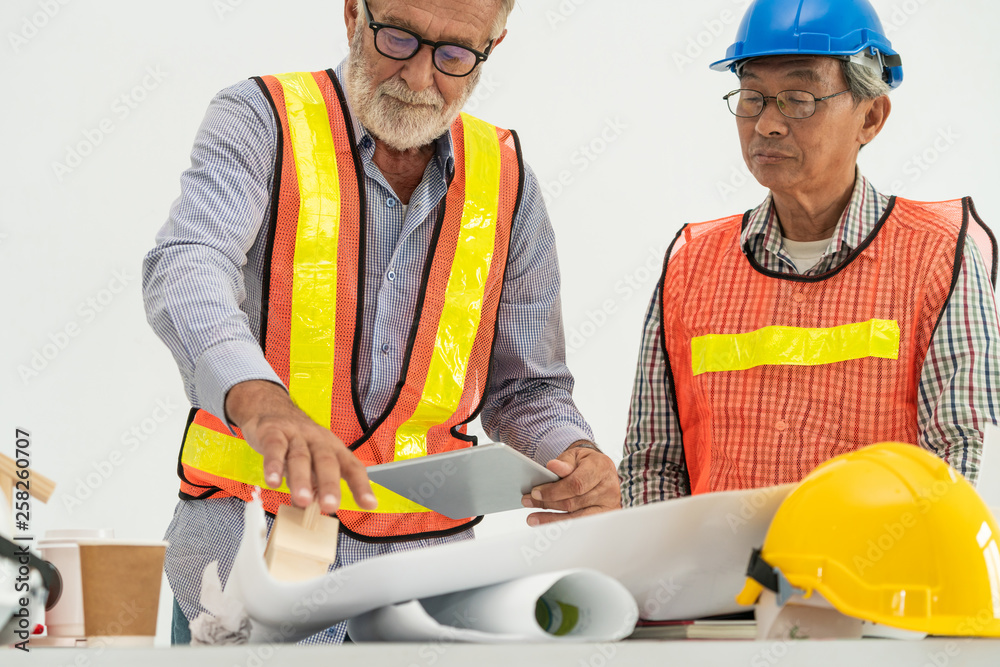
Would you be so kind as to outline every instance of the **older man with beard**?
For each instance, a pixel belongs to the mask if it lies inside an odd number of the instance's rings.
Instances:
[[[481,414],[485,431],[544,464],[563,478],[523,497],[524,506],[559,511],[532,513],[529,525],[620,507],[615,465],[592,442],[592,432],[571,401],[572,378],[565,365],[554,238],[536,178],[523,163],[516,135],[459,112],[480,78],[480,66],[502,42],[513,0],[345,0],[345,17],[351,53],[335,70],[259,77],[221,91],[212,102],[193,149],[191,167],[182,176],[182,191],[144,264],[144,294],[149,321],[176,357],[192,407],[179,458],[181,497],[169,528],[166,571],[175,596],[175,643],[187,641],[187,620],[199,615],[200,578],[207,563],[218,561],[225,582],[242,535],[244,505],[259,485],[266,510],[318,501],[322,512],[337,515],[342,528],[335,567],[373,556],[468,538],[477,519],[451,520],[368,482],[365,466],[474,445],[465,425]],[[346,634],[343,623],[306,640],[310,643],[340,643]]]

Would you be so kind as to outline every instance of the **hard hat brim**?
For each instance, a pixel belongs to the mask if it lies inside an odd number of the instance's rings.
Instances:
[[[780,49],[769,51],[742,54],[738,56],[730,56],[710,64],[710,69],[717,71],[731,70],[737,63],[753,59],[778,56],[794,55],[828,57],[836,59],[846,59],[865,51],[866,47],[856,52],[835,52],[825,51]],[[898,55],[890,50],[884,50],[885,55]]]

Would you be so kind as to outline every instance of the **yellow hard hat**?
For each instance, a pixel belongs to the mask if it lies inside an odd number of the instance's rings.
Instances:
[[[808,597],[816,590],[842,614],[898,628],[939,635],[1000,636],[1000,554],[997,521],[975,490],[964,478],[936,456],[916,446],[902,443],[879,443],[826,461],[805,477],[780,506],[771,523],[762,548],[752,555],[745,585],[736,602],[753,605],[764,587],[777,592],[780,605],[793,593]]]

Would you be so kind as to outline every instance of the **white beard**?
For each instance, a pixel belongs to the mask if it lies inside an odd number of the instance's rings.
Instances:
[[[467,78],[467,85],[461,96],[450,105],[446,105],[443,96],[433,87],[417,92],[411,90],[403,79],[397,75],[374,86],[374,66],[365,53],[364,39],[368,26],[358,23],[351,43],[347,66],[346,86],[352,107],[362,125],[373,135],[392,149],[400,152],[428,145],[449,130],[478,83],[482,71],[478,67]]]

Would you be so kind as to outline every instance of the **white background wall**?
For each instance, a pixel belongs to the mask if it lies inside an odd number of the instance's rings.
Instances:
[[[60,484],[51,503],[33,507],[32,528],[111,527],[123,538],[160,538],[176,501],[175,457],[188,406],[171,356],[145,323],[140,292],[140,265],[179,190],[178,180],[206,106],[216,91],[250,75],[333,67],[347,51],[340,0],[174,0],[166,3],[105,0],[5,0],[0,8],[0,80],[3,86],[3,157],[0,172],[0,273],[4,311],[0,373],[0,452],[13,455],[15,427],[31,431],[34,465]],[[663,252],[681,224],[744,211],[765,195],[743,166],[733,119],[720,99],[737,81],[707,68],[730,44],[747,0],[707,0],[697,3],[594,0],[522,0],[509,21],[509,35],[490,60],[469,112],[520,132],[526,157],[545,186],[560,251],[569,364],[577,377],[576,400],[606,451],[619,460],[644,310],[656,280]],[[997,109],[1000,104],[1000,54],[993,44],[1000,8],[985,0],[874,0],[891,40],[904,58],[905,82],[892,96],[894,110],[882,135],[863,153],[862,169],[882,191],[930,201],[973,194],[985,221],[1000,224]],[[488,517],[479,532],[519,529],[522,514]]]

